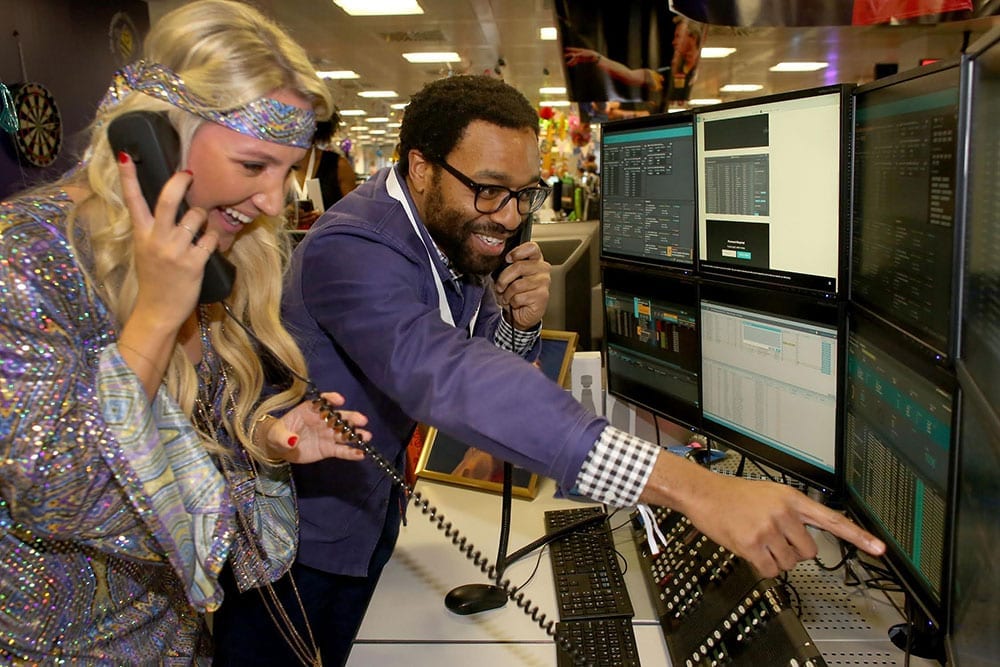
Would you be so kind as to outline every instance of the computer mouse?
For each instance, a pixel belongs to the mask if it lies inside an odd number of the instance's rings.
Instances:
[[[445,598],[445,605],[451,612],[461,615],[469,615],[501,607],[505,605],[508,599],[506,593],[498,586],[483,584],[467,584],[455,588],[448,592]]]

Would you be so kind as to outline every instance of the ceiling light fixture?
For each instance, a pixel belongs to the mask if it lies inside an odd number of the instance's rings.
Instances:
[[[819,70],[828,67],[828,62],[808,62],[804,61],[798,62],[782,62],[769,68],[769,71],[778,72],[810,72]]]
[[[323,79],[333,79],[337,80],[348,79],[356,79],[361,78],[359,74],[350,70],[330,70],[328,71],[316,71],[317,76]]]
[[[399,103],[394,103],[390,105],[390,108],[396,110],[400,110],[405,109],[409,102],[403,102]]]
[[[461,59],[458,53],[454,52],[409,52],[401,54],[409,63],[439,63],[460,62]]]
[[[333,0],[333,2],[349,15],[356,16],[414,15],[423,14],[423,9],[416,0]]]
[[[761,90],[764,86],[759,84],[726,84],[720,88],[720,92],[755,92]]]
[[[366,122],[371,123],[388,123],[389,119],[388,117],[371,117],[366,120]]]
[[[345,109],[343,110],[339,110],[338,113],[341,117],[352,116],[363,116],[367,115],[367,112],[361,109]]]
[[[538,90],[540,94],[544,94],[563,95],[567,92],[565,87],[559,86],[552,86],[550,87],[542,87]]]
[[[571,102],[567,100],[543,100],[539,102],[539,106],[560,107],[565,107],[570,106]]]
[[[398,97],[398,93],[396,91],[388,90],[370,90],[366,91],[362,91],[358,92],[358,96],[365,98],[391,98]]]
[[[541,40],[546,41],[553,41],[557,39],[557,29],[554,27],[543,27],[539,29],[539,36]]]
[[[690,106],[698,106],[718,104],[721,103],[721,99],[713,98],[694,98],[687,101]]]
[[[705,59],[722,58],[727,57],[736,51],[736,48],[724,47],[703,47],[700,52],[700,57]]]

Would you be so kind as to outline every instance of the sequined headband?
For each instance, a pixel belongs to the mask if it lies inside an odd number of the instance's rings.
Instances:
[[[99,105],[101,112],[115,106],[132,92],[140,92],[167,102],[179,108],[245,135],[271,142],[302,148],[310,148],[315,131],[316,121],[313,111],[284,103],[271,98],[259,98],[244,106],[222,111],[213,110],[189,91],[181,77],[165,66],[140,60],[130,64],[115,73],[110,87]]]

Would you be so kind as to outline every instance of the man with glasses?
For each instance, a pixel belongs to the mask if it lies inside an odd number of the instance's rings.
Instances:
[[[504,246],[529,214],[541,207],[549,190],[541,184],[536,111],[519,92],[495,78],[457,75],[428,84],[412,98],[400,130],[400,160],[345,197],[318,220],[293,254],[284,299],[285,326],[297,337],[318,388],[343,393],[350,408],[366,414],[373,445],[402,470],[406,448],[417,422],[429,423],[475,448],[556,480],[562,489],[622,507],[639,501],[678,508],[713,539],[749,559],[767,577],[816,554],[804,523],[826,528],[874,552],[883,547],[870,536],[788,486],[722,477],[621,431],[589,412],[530,363],[539,355],[541,320],[549,298],[550,267],[533,241],[508,250]],[[397,538],[403,504],[397,489],[374,464],[345,466],[333,461],[293,467],[300,508],[300,548],[292,573],[326,665],[343,665],[379,576]],[[246,650],[234,664],[282,664],[272,651],[283,646],[260,596],[252,592],[224,603],[230,626],[242,629],[238,643]],[[285,610],[296,610],[295,591],[284,589]],[[495,281],[489,275],[509,261]]]

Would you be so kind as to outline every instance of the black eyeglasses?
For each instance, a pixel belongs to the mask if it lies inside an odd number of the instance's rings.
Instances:
[[[475,195],[474,204],[476,210],[483,214],[492,214],[503,208],[512,197],[516,200],[518,213],[523,216],[531,213],[541,208],[551,189],[545,185],[529,186],[516,191],[500,185],[477,183],[441,159],[436,162],[458,180],[473,191]]]

